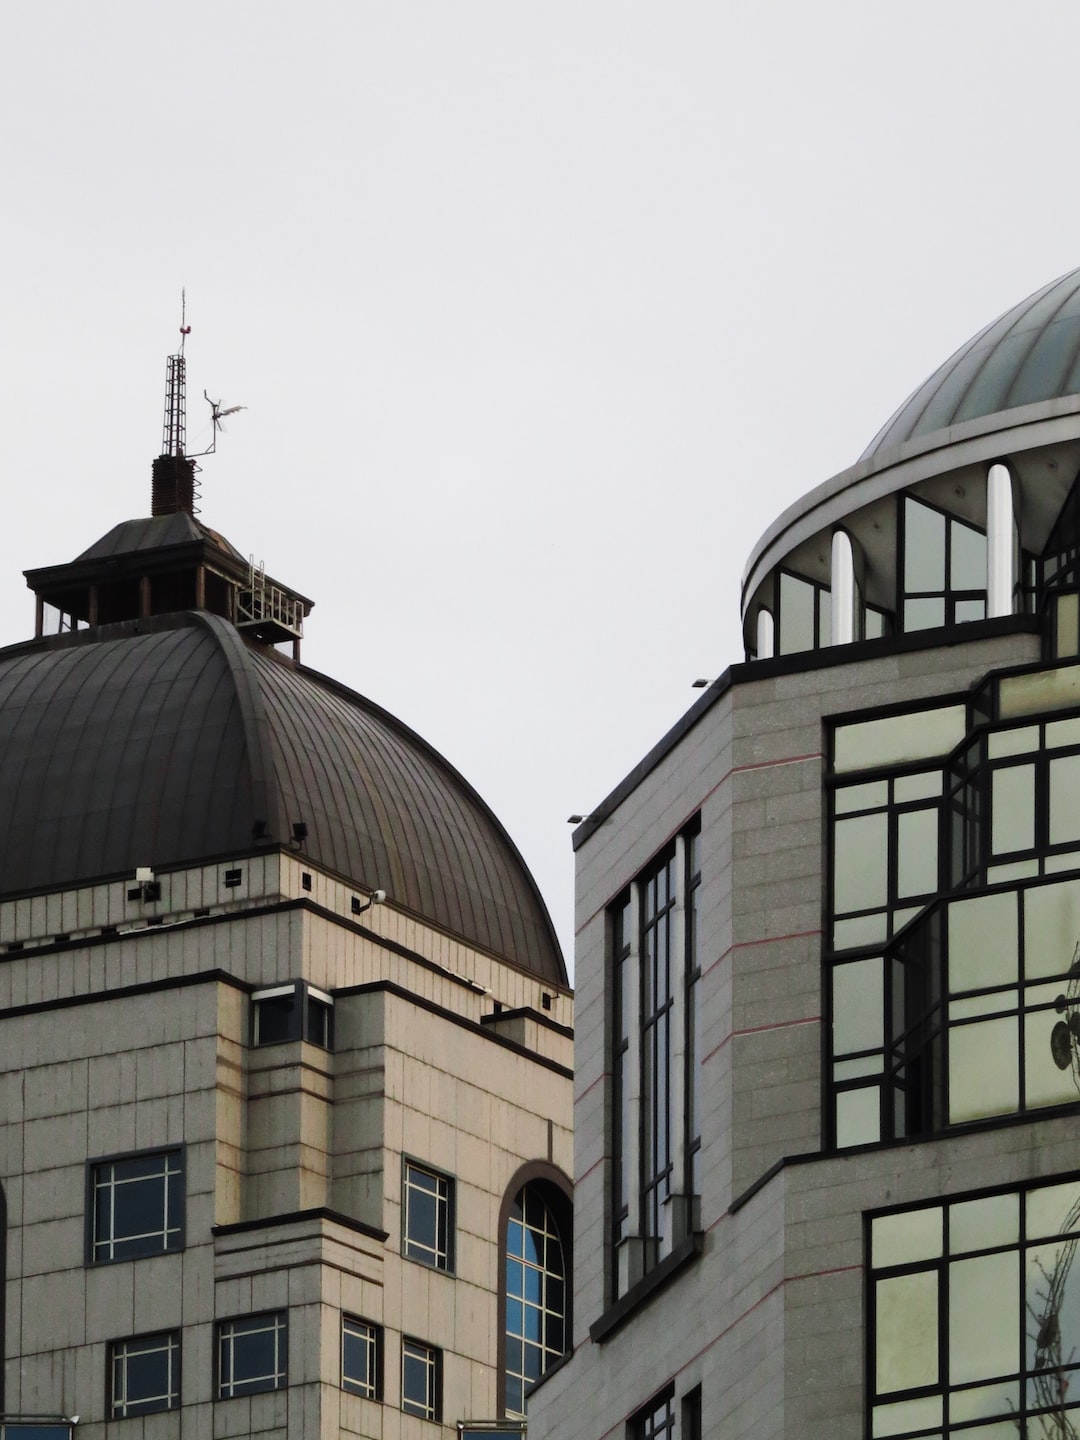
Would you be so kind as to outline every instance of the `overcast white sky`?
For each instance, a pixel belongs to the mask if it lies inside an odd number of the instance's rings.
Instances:
[[[573,867],[567,814],[593,807],[695,698],[689,684],[740,659],[739,577],[754,540],[789,502],[853,461],[908,392],[981,325],[1048,280],[1080,264],[1076,87],[1080,5],[1060,3],[653,0],[308,0],[303,7],[271,0],[42,0],[6,6],[0,65],[0,295],[2,299],[0,645],[28,637],[34,612],[21,570],[69,560],[118,520],[149,512],[150,460],[159,452],[165,356],[176,346],[181,285],[188,293],[189,449],[208,440],[203,392],[246,406],[203,469],[202,519],[315,601],[303,657],[401,716],[462,770],[503,820],[535,873],[571,959]]]

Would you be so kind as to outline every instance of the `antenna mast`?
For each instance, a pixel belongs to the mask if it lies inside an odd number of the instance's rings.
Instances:
[[[167,357],[165,410],[164,414],[162,455],[184,457],[186,445],[186,363],[184,353],[185,340],[191,329],[186,323],[186,290],[182,290],[182,311],[180,333],[181,337],[179,351]]]

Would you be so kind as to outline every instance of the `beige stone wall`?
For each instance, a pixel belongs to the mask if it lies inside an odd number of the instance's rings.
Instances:
[[[79,1413],[87,1440],[105,1436],[107,1342],[173,1326],[183,1330],[182,1410],[123,1422],[124,1431],[149,1437],[227,1435],[420,1437],[436,1428],[400,1413],[400,1336],[410,1334],[443,1348],[445,1423],[497,1414],[496,1323],[500,1263],[497,1221],[505,1190],[523,1162],[542,1158],[571,1174],[571,996],[381,906],[352,922],[349,889],[325,876],[304,891],[304,864],[291,855],[242,860],[243,887],[223,887],[221,866],[163,876],[161,902],[132,902],[123,883],[0,906],[0,1170],[8,1210],[5,1372],[7,1413]],[[186,1245],[182,1252],[94,1266],[85,1263],[88,1160],[163,1146],[185,1147]],[[282,1392],[214,1402],[214,1320],[279,1307],[289,1314],[289,1388]],[[452,1175],[456,1192],[455,1267],[448,1275],[403,1258],[400,1218],[402,1154]],[[335,993],[336,1044],[332,1053],[302,1041],[254,1048],[250,1045],[250,990],[300,978]],[[348,1395],[340,1387],[341,1313],[370,1319],[385,1328],[385,1396],[381,1404]],[[486,1024],[498,1001],[509,1019]],[[313,900],[328,912],[283,904]]]

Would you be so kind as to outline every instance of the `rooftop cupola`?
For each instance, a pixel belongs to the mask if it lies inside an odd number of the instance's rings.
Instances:
[[[264,567],[245,557],[222,536],[197,519],[196,457],[186,453],[186,363],[183,344],[191,328],[182,322],[180,350],[167,358],[162,454],[152,462],[151,516],[122,522],[69,563],[26,571],[27,584],[37,598],[35,635],[40,638],[49,630],[57,633],[187,610],[206,610],[227,620],[252,640],[269,645],[291,642],[294,659],[299,659],[303,622],[314,602],[266,575]],[[243,407],[223,408],[211,400],[213,439],[202,455],[214,453],[221,418]]]

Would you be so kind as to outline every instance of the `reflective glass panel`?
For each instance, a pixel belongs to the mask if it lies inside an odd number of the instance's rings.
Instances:
[[[866,1088],[840,1091],[836,1095],[836,1140],[838,1148],[847,1148],[855,1145],[877,1143],[880,1139],[880,1089],[876,1086]]]
[[[883,1042],[883,962],[880,956],[833,967],[833,1047],[836,1055],[880,1047]]]
[[[992,850],[996,854],[1032,849],[1034,843],[1034,787],[1035,767],[1029,763],[1014,766],[1000,767],[992,771],[991,794],[991,813]]]
[[[989,894],[950,904],[948,908],[948,979],[951,992],[1015,983],[1017,976],[1017,898],[1014,892]]]
[[[1018,1335],[1016,1321],[1019,1304],[1019,1267],[1016,1251],[1007,1251],[953,1262],[949,1268],[949,1379],[954,1384],[1014,1374],[1019,1368]]]
[[[834,738],[834,765],[839,772],[914,761],[947,754],[963,739],[966,729],[966,706],[952,705],[838,726]]]
[[[1040,748],[1040,733],[1037,725],[1000,730],[987,735],[987,754],[990,759],[995,759],[1034,752]]]
[[[879,1280],[876,1284],[876,1337],[875,1366],[876,1391],[879,1395],[934,1384],[938,1381],[938,1285],[936,1271],[922,1271]]]
[[[884,808],[888,802],[888,782],[883,780],[862,784],[839,787],[835,790],[834,807],[836,815],[877,808]]]
[[[909,632],[941,627],[945,624],[945,598],[924,597],[905,600],[903,608],[904,622],[904,629]]]
[[[949,1117],[951,1124],[1015,1111],[1019,1105],[1017,1020],[1014,1016],[953,1027],[949,1033]]]
[[[884,811],[838,820],[834,828],[834,906],[837,913],[883,907],[887,900],[887,817]]]
[[[943,1254],[943,1220],[941,1207],[929,1206],[918,1209],[877,1217],[872,1222],[872,1263],[875,1268],[884,1268],[938,1258]]]
[[[1063,1365],[1075,1365],[1080,1357],[1080,1268],[1074,1264],[1078,1239],[1073,1238],[1032,1248],[1028,1251],[1026,1267],[1027,1345],[1027,1363],[1032,1369],[1053,1368],[1059,1371]]]
[[[911,775],[897,777],[894,782],[894,799],[899,803],[940,796],[943,788],[943,777],[940,769]]]
[[[815,642],[815,620],[814,587],[804,580],[785,572],[780,573],[780,654],[796,653],[813,649]]]
[[[1026,1013],[1024,1022],[1025,1048],[1025,1105],[1029,1108],[1069,1103],[1080,1099],[1080,1055],[1077,1048],[1077,1040],[1066,1020],[1054,1009],[1044,1009]]]
[[[1073,882],[1058,882],[1029,888],[1024,896],[1025,972],[1028,979],[1065,974],[1072,963],[1080,935],[1080,887]]]
[[[1049,840],[1050,844],[1061,844],[1080,840],[1080,753],[1051,759],[1049,767],[1049,788],[1050,810]]]
[[[1028,1192],[1026,1203],[1026,1232],[1028,1239],[1048,1238],[1074,1233],[1080,1225],[1080,1182],[1072,1181],[1063,1184],[1036,1187]]]
[[[938,880],[938,812],[936,808],[900,812],[897,818],[897,894],[901,897],[926,894],[936,891]]]
[[[953,590],[985,590],[987,585],[987,544],[985,536],[978,531],[953,518],[951,525],[951,562],[950,585]]]
[[[1019,1196],[1014,1192],[951,1205],[949,1212],[949,1249],[954,1254],[1003,1245],[1016,1245],[1019,1239]]]
[[[945,588],[945,516],[908,497],[905,502],[905,530],[904,583],[906,592],[939,591]]]

